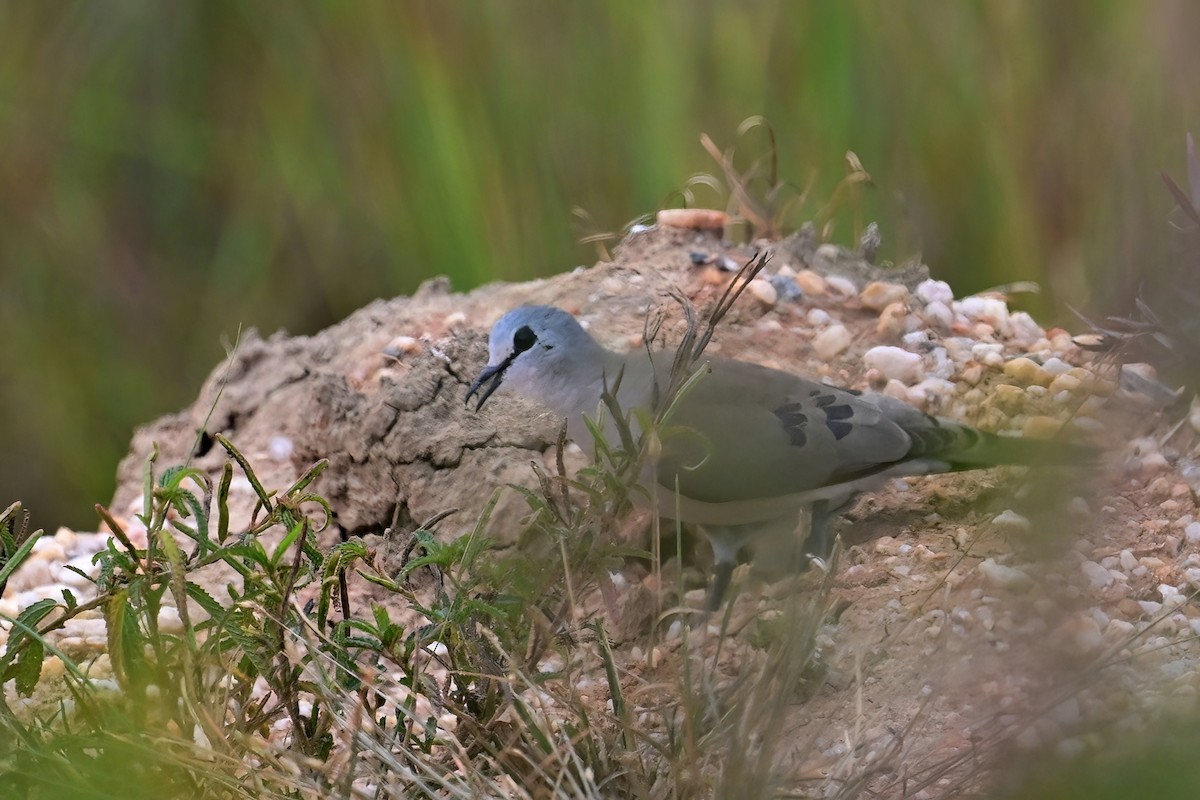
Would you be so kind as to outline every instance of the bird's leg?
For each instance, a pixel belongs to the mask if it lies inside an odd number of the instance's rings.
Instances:
[[[706,603],[706,611],[713,612],[719,610],[731,580],[732,574],[737,562],[736,558],[739,548],[739,539],[734,528],[714,527],[705,527],[714,555],[714,572],[711,582]]]
[[[830,551],[829,532],[829,525],[832,514],[829,500],[816,500],[812,505],[810,513],[811,520],[809,533],[805,545],[805,554],[822,559],[827,559]]]

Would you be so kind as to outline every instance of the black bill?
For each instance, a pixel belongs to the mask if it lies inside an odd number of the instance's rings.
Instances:
[[[516,354],[514,353],[499,364],[485,367],[470,386],[464,402],[469,403],[472,397],[478,393],[479,397],[475,411],[479,410],[490,396],[498,389],[502,382],[504,373],[511,364]],[[490,382],[481,393],[480,388],[490,381]]]

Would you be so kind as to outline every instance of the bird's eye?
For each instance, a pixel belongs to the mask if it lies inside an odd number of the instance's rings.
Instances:
[[[537,337],[530,327],[524,326],[515,332],[513,342],[513,351],[514,355],[525,351],[531,348],[537,340]]]

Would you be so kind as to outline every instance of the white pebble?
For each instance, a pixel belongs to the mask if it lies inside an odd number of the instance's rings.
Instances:
[[[157,620],[160,631],[172,634],[177,634],[183,631],[183,624],[181,618],[177,609],[171,606],[164,606],[159,611]]]
[[[275,435],[270,438],[268,442],[268,451],[272,459],[278,461],[286,461],[290,459],[294,450],[294,444],[291,438],[283,435]]]
[[[1103,645],[1103,637],[1100,628],[1094,619],[1090,617],[1082,617],[1073,625],[1069,626],[1069,633],[1078,652],[1083,653],[1092,653],[1100,649]]]
[[[778,300],[778,293],[774,285],[766,280],[756,279],[749,282],[746,286],[747,291],[765,306],[771,307],[775,306]]]
[[[1002,299],[990,297],[972,296],[957,302],[952,306],[954,310],[975,321],[982,322],[992,327],[995,331],[1003,336],[1009,336],[1011,332],[1009,311],[1006,303]]]
[[[954,321],[954,315],[950,308],[945,304],[939,301],[935,301],[928,304],[925,308],[923,314],[926,321],[930,326],[943,331],[948,331],[952,328]]]
[[[915,405],[922,406],[932,404],[938,408],[943,407],[954,395],[957,387],[951,382],[939,377],[927,377],[910,389],[909,394],[912,402],[919,398],[921,402],[914,402]]]
[[[70,589],[65,584],[52,584],[43,585],[17,593],[15,599],[18,607],[23,610],[33,604],[45,599],[61,600],[63,589]]]
[[[1042,368],[1053,375],[1061,375],[1070,372],[1073,368],[1070,364],[1057,357],[1051,357],[1042,363]]]
[[[830,360],[845,350],[851,344],[853,336],[847,327],[838,323],[824,330],[814,338],[812,345],[814,352],[821,360],[826,361]]]
[[[1147,617],[1152,617],[1157,615],[1162,611],[1163,605],[1162,603],[1155,601],[1142,600],[1137,602],[1142,611],[1143,615]]]
[[[847,297],[851,297],[857,294],[857,288],[853,281],[841,276],[833,275],[826,278],[826,283],[828,287],[834,294],[838,294]]]
[[[1183,532],[1188,543],[1194,544],[1200,541],[1200,522],[1194,522],[1189,523],[1185,528]]]
[[[1093,589],[1102,589],[1111,585],[1114,579],[1112,573],[1101,565],[1093,561],[1087,560],[1080,565],[1083,572]]]
[[[824,309],[814,308],[807,313],[806,318],[807,323],[814,327],[823,327],[830,323],[832,318]]]
[[[877,346],[867,351],[863,357],[863,362],[866,367],[876,369],[887,378],[901,381],[910,384],[915,383],[923,377],[923,362],[921,356],[898,347],[890,346]]]
[[[1012,313],[1009,318],[1012,340],[1024,346],[1032,345],[1044,337],[1045,332],[1027,312],[1019,311]]]
[[[981,562],[978,566],[979,571],[986,581],[997,588],[1012,590],[1019,590],[1032,584],[1032,578],[1022,570],[997,563],[993,559],[989,558]]]
[[[998,528],[1014,532],[1021,533],[1029,531],[1031,527],[1030,521],[1021,515],[1010,509],[1004,511],[992,519],[992,525]]]
[[[1128,621],[1116,618],[1111,618],[1105,630],[1105,634],[1108,638],[1116,640],[1123,640],[1135,633],[1137,627]]]
[[[405,335],[401,335],[396,337],[385,347],[383,352],[387,355],[398,358],[399,356],[407,354],[409,355],[418,353],[423,349],[420,341],[414,337]]]
[[[953,291],[947,282],[928,279],[919,283],[915,290],[916,296],[927,304],[935,302],[939,302],[948,306],[954,299]]]
[[[957,370],[956,364],[950,357],[946,348],[939,346],[932,348],[928,355],[933,362],[933,367],[930,371],[935,377],[948,380],[952,378]]]

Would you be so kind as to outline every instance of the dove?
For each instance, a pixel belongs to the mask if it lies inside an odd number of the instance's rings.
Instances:
[[[673,350],[616,352],[603,347],[567,312],[552,306],[525,306],[508,312],[493,325],[489,338],[489,363],[468,388],[466,402],[477,396],[477,412],[501,386],[542,404],[566,419],[569,437],[586,450],[595,448],[584,416],[598,422],[608,442],[617,442],[615,423],[602,404],[602,393],[612,389],[623,414],[639,409],[654,417],[670,399],[670,412],[657,431],[661,441],[640,480],[661,516],[696,525],[711,543],[715,562],[706,605],[709,612],[720,609],[742,546],[764,539],[796,535],[805,508],[811,516],[805,547],[809,555],[823,559],[830,554],[829,519],[862,492],[879,489],[891,478],[992,467],[1006,464],[1071,463],[1088,458],[1087,446],[1058,441],[1001,436],[929,414],[894,398],[826,385],[791,373],[735,359],[703,356],[697,362],[699,377],[675,398],[668,398]]]

